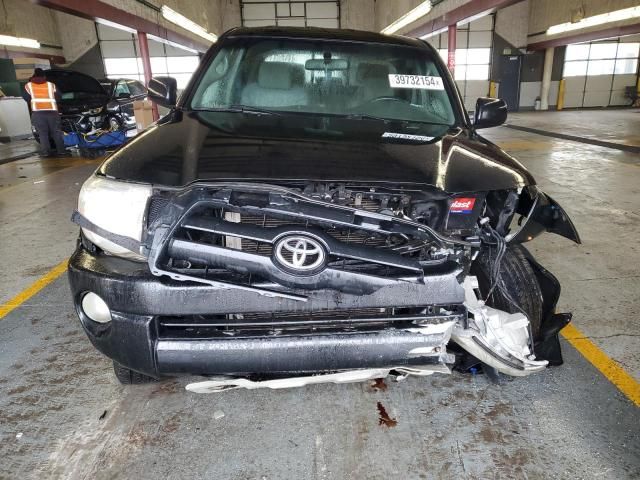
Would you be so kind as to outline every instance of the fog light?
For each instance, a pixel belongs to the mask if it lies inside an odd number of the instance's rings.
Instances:
[[[111,321],[110,309],[101,297],[94,293],[90,292],[85,294],[81,302],[81,307],[84,313],[92,320],[99,323],[107,323]]]

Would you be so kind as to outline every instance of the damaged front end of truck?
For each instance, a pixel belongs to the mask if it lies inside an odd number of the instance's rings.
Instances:
[[[114,361],[116,374],[123,384],[180,374],[226,377],[191,387],[194,391],[263,387],[276,388],[322,382],[350,382],[389,375],[418,375],[481,368],[521,377],[562,362],[557,334],[572,316],[556,312],[560,283],[522,245],[545,231],[581,242],[566,212],[538,187],[524,165],[478,134],[478,129],[498,126],[506,120],[507,105],[500,99],[478,98],[472,124],[453,80],[436,49],[421,40],[356,31],[265,27],[227,31],[213,46],[177,103],[175,83],[159,77],[151,82],[150,97],[172,111],[110,157],[83,186],[73,219],[83,231],[68,268],[76,311],[91,342]]]
[[[81,208],[72,219],[83,228],[82,242],[71,263],[71,279],[80,318],[95,346],[119,363],[151,377],[178,374],[228,375],[230,379],[205,384],[204,390],[230,388],[257,374],[290,378],[266,384],[272,388],[318,382],[317,373],[324,373],[326,381],[343,382],[383,376],[447,372],[455,363],[468,367],[478,362],[512,376],[525,376],[562,362],[556,333],[570,320],[570,315],[554,312],[560,289],[558,282],[518,244],[546,230],[580,241],[567,215],[552,199],[531,186],[518,190],[452,195],[435,188],[415,188],[316,182],[273,184],[241,182],[196,183],[183,189],[153,189],[149,194],[140,241],[104,229]],[[84,295],[95,290],[109,307],[111,322],[93,322],[83,309]],[[141,264],[104,255],[105,241],[131,254]],[[86,272],[99,270],[95,262],[108,263],[109,278],[92,282]],[[82,190],[93,191],[116,181],[94,176]],[[522,217],[514,230],[514,217]],[[521,289],[535,289],[532,296]]]

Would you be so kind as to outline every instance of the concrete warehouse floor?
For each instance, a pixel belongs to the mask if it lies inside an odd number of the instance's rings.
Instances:
[[[90,346],[73,311],[65,275],[46,274],[73,251],[77,228],[68,221],[81,183],[97,165],[84,159],[43,161],[31,158],[0,166],[0,252],[3,274],[0,286],[0,317],[11,308],[5,304],[36,281],[37,294],[18,296],[13,302],[25,301],[0,320],[0,478],[155,478],[286,479],[595,478],[640,478],[640,409],[564,339],[565,365],[524,379],[505,379],[501,385],[490,384],[486,377],[456,374],[417,378],[375,389],[369,384],[325,385],[282,391],[234,391],[199,396],[185,391],[186,378],[137,387],[121,387],[111,372],[111,363]],[[485,133],[529,167],[542,187],[566,209],[576,224],[585,243],[581,247],[549,233],[528,245],[541,262],[558,276],[564,288],[559,309],[574,311],[574,325],[611,359],[609,375],[621,367],[630,375],[616,380],[637,401],[640,376],[639,272],[640,258],[640,154],[563,140],[500,127]],[[612,141],[628,142],[640,129],[639,110],[607,112],[627,129],[624,135],[614,123],[601,122],[602,134]],[[561,132],[576,112],[544,114],[543,128]],[[578,114],[590,131],[604,112],[584,111]],[[538,124],[542,114],[518,114],[513,121],[522,126]],[[391,428],[379,422],[378,403],[398,422]],[[566,336],[579,343],[575,332]]]

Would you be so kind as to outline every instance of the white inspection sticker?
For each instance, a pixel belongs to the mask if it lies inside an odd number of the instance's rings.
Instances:
[[[444,85],[441,77],[397,74],[389,74],[389,83],[392,88],[422,89],[429,90],[444,90]]]
[[[436,137],[423,136],[419,135],[404,134],[398,133],[386,132],[381,136],[384,138],[391,138],[395,139],[415,141],[422,142],[427,142],[432,140]]]

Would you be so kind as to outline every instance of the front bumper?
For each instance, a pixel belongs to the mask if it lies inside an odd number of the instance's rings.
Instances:
[[[294,312],[302,316],[324,311],[397,307],[418,307],[422,305],[462,305],[465,293],[458,280],[456,271],[426,278],[424,283],[401,282],[380,288],[370,295],[354,295],[327,289],[306,291],[304,301],[293,298],[266,296],[259,292],[172,280],[151,275],[147,265],[104,255],[93,255],[80,245],[69,261],[69,277],[75,305],[82,324],[90,340],[98,350],[124,366],[154,377],[179,373],[202,374],[233,374],[309,372],[451,363],[454,358],[445,352],[453,327],[460,318],[431,318],[426,322],[418,321],[411,327],[369,329],[363,331],[347,328],[341,331],[295,334],[248,335],[210,338],[166,335],[160,327],[160,319],[169,316],[190,317],[200,315],[234,315],[240,312]],[[112,321],[106,324],[95,323],[85,315],[79,305],[85,292],[95,292],[107,303],[112,313]]]

